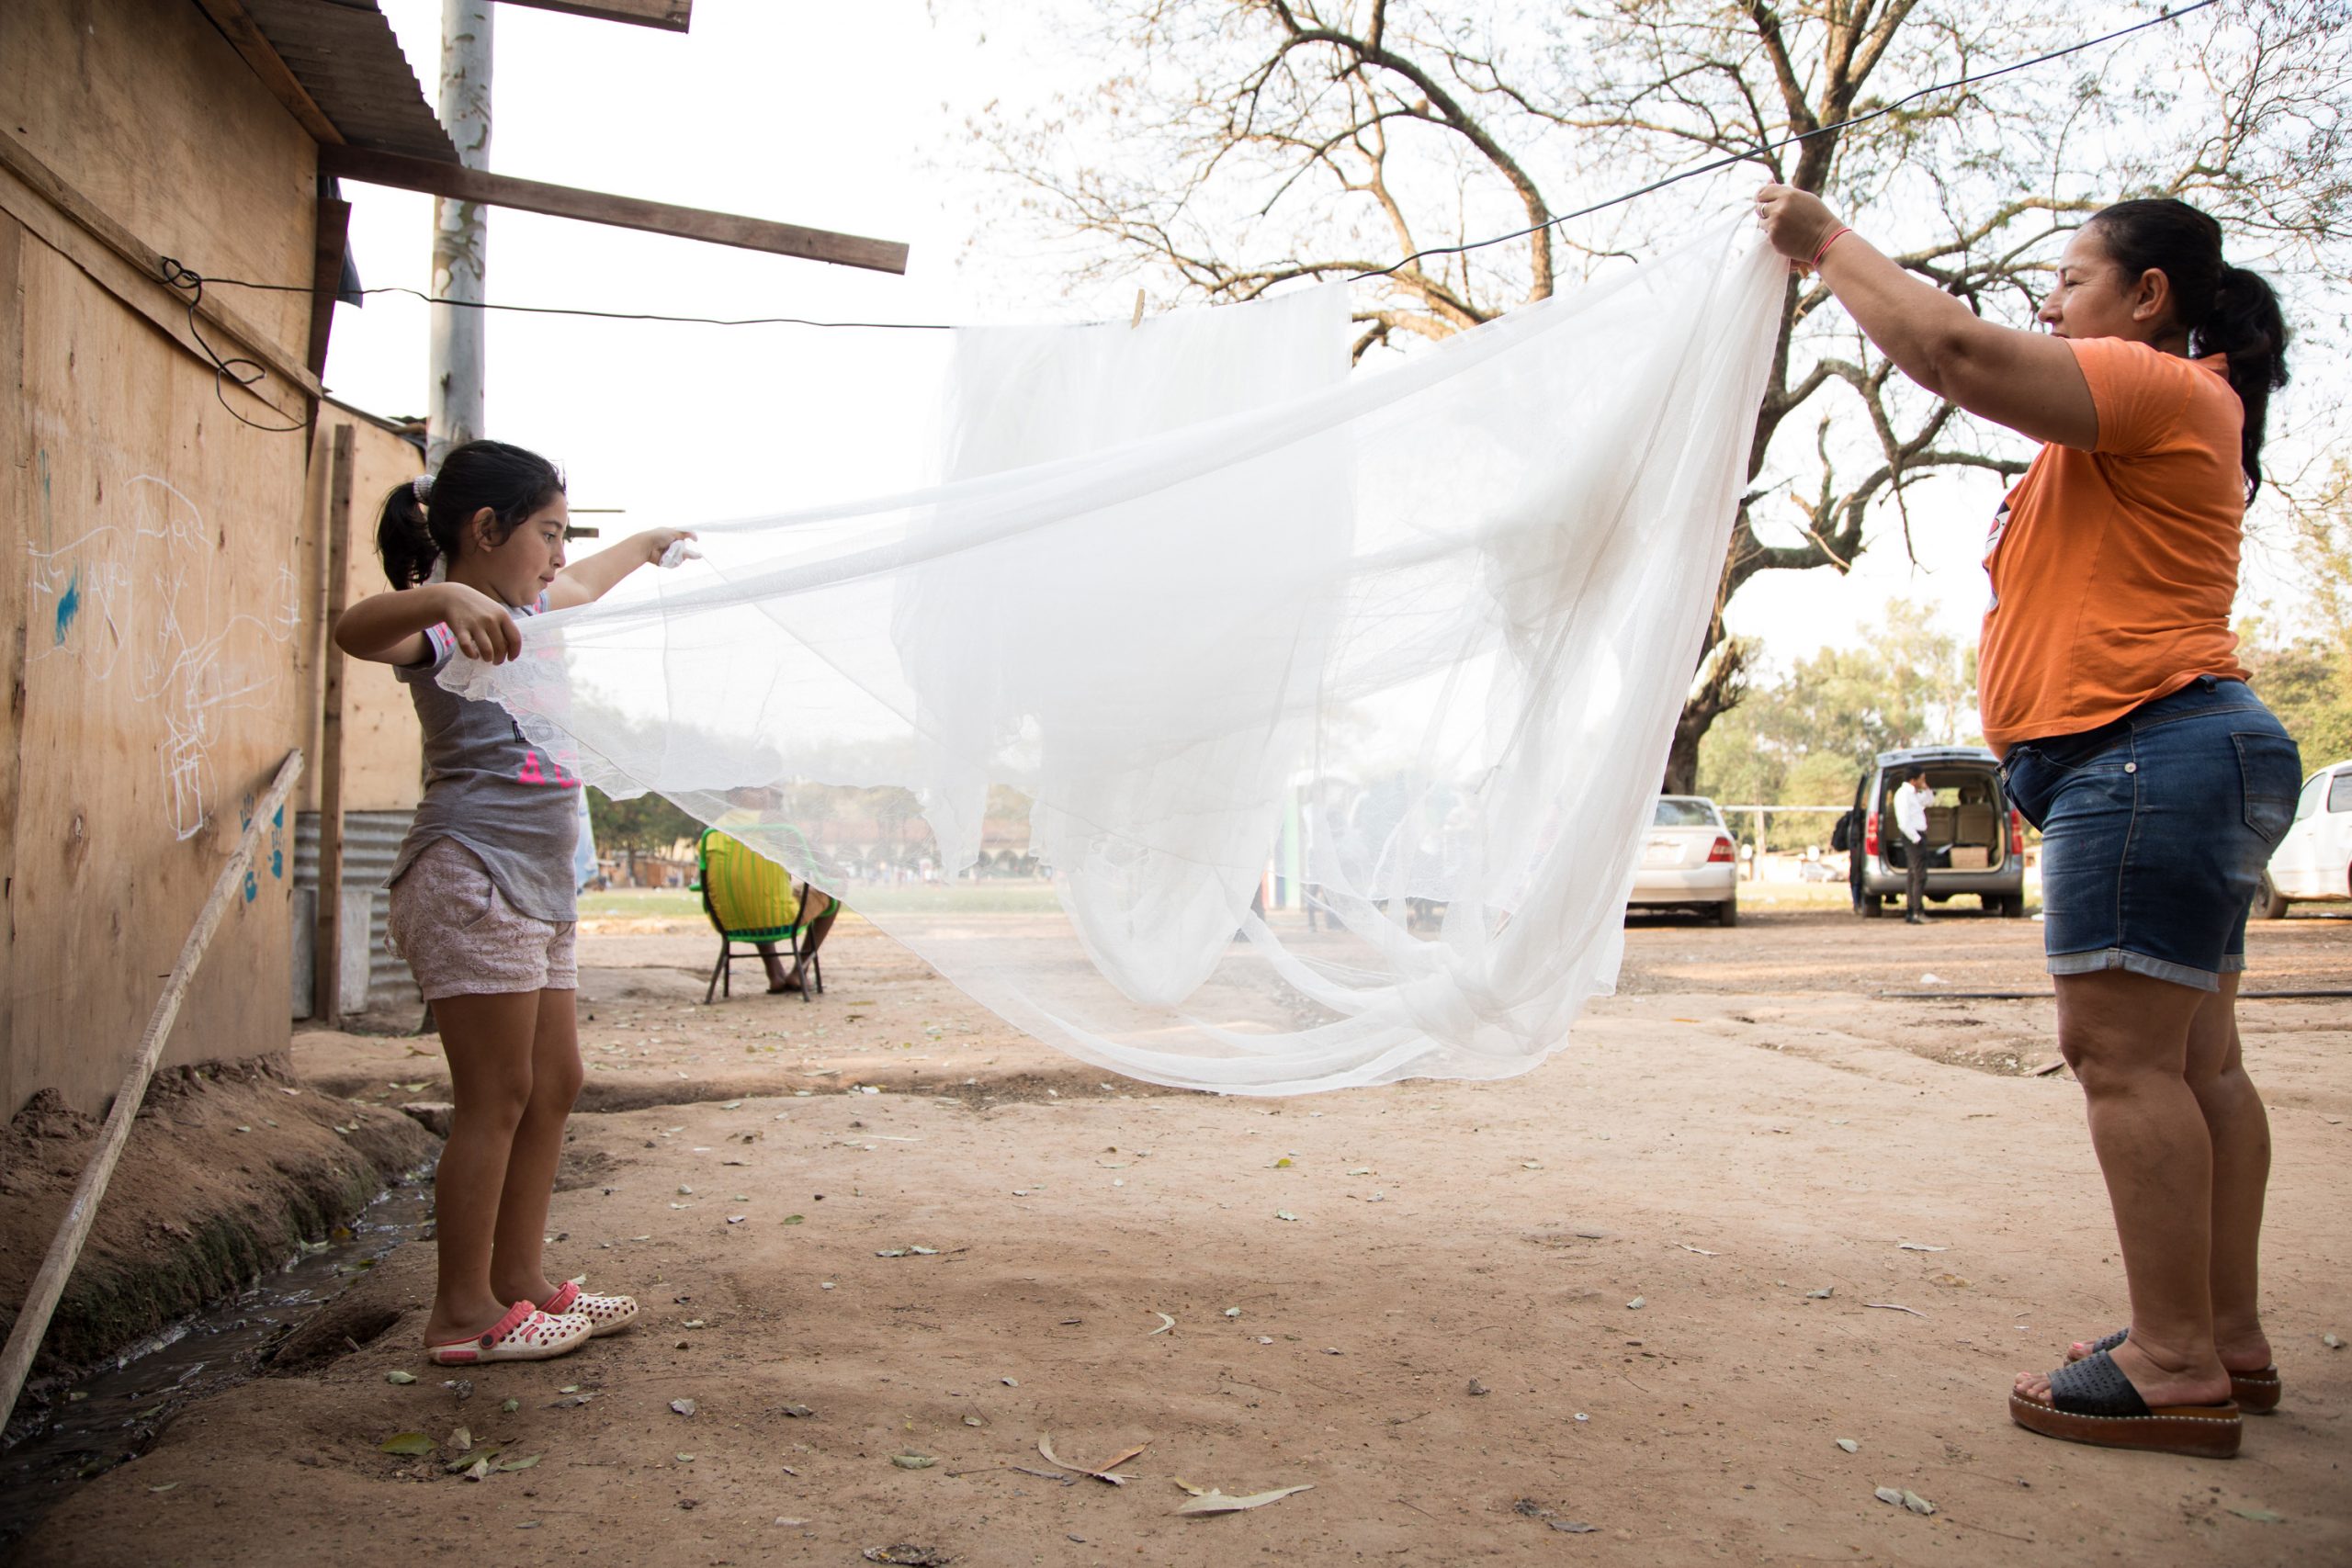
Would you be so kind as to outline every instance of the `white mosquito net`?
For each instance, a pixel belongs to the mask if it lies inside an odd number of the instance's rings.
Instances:
[[[1422,1076],[1495,1077],[1524,1071],[1563,1043],[1582,1000],[1613,987],[1632,866],[1713,599],[1786,272],[1728,227],[1679,252],[1461,334],[1402,364],[1350,376],[1346,286],[1127,325],[963,331],[956,344],[943,482],[910,493],[702,527],[703,561],[636,577],[600,604],[526,621],[524,656],[503,666],[452,665],[446,684],[501,703],[570,770],[617,797],[653,790],[842,898],[1015,1026],[1101,1067],[1170,1086],[1272,1096]]]

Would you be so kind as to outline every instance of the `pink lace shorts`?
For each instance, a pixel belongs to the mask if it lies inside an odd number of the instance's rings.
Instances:
[[[575,924],[542,921],[518,912],[505,900],[480,859],[455,840],[438,839],[417,855],[391,887],[386,945],[408,963],[427,1002],[452,996],[513,993],[546,989],[576,990]]]

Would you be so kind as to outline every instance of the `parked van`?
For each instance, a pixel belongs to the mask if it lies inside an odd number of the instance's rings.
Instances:
[[[2015,919],[2024,915],[2024,822],[2003,795],[1997,759],[1984,748],[1932,747],[1892,750],[1879,754],[1858,785],[1854,807],[1838,821],[1832,847],[1849,850],[1849,885],[1855,912],[1872,919],[1883,916],[1887,903],[1905,896],[1905,868],[1893,795],[1914,769],[1924,769],[1935,801],[1928,807],[1926,898],[1939,904],[1955,896],[1975,896],[1984,909]]]

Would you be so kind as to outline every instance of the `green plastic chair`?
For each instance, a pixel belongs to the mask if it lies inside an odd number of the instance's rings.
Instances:
[[[705,913],[721,938],[721,949],[705,997],[707,1005],[721,991],[731,998],[731,962],[741,946],[755,952],[758,943],[786,944],[793,951],[793,976],[801,981],[800,993],[805,1003],[822,991],[821,955],[804,947],[809,922],[802,915],[816,904],[820,917],[831,905],[829,897],[804,881],[797,888],[787,870],[717,829],[705,829],[697,841],[698,886]]]

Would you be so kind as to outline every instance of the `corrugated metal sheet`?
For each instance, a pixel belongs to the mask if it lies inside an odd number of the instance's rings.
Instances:
[[[368,1007],[422,1006],[422,997],[405,963],[384,948],[384,931],[389,911],[389,891],[382,886],[389,876],[400,845],[413,819],[413,812],[351,812],[345,816],[344,875],[345,888],[372,888],[368,933],[369,987],[366,998],[344,998],[345,1010],[356,1012]],[[297,821],[294,887],[316,891],[318,885],[319,823],[317,813],[302,813]]]
[[[244,0],[246,11],[302,87],[352,145],[448,163],[458,163],[458,154],[385,17],[372,0]]]

